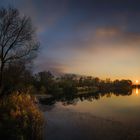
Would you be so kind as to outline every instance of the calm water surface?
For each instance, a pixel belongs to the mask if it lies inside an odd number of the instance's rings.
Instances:
[[[117,96],[113,94],[107,94],[102,97],[96,99],[91,98],[80,100],[82,99],[77,98],[73,100],[73,104],[66,104],[66,102],[57,102],[51,106],[47,106],[45,110],[45,115],[48,121],[48,126],[46,130],[47,139],[50,140],[60,139],[62,140],[69,139],[74,140],[79,139],[83,140],[87,139],[91,140],[93,139],[98,140],[103,139],[112,140],[127,139],[129,136],[129,139],[134,139],[133,135],[134,136],[135,136],[137,140],[138,136],[140,139],[140,89],[136,88],[137,89],[133,89],[132,94],[124,95],[118,94]],[[133,126],[134,130],[129,131]],[[77,130],[74,133],[73,130]],[[66,136],[69,135],[69,138]],[[99,133],[96,132],[98,131]]]
[[[89,113],[93,115],[105,118],[113,119],[113,120],[126,122],[135,121],[140,121],[140,89],[136,88],[135,90],[134,88],[131,95],[121,95],[115,96],[117,95],[112,94],[109,96],[108,94],[104,96],[97,100],[93,99],[89,99],[91,98],[82,101],[79,99],[75,99],[74,103],[72,104],[67,105],[67,104],[60,102],[55,103],[52,110],[54,109],[59,111],[61,109],[68,109],[69,111],[73,111],[83,113]]]

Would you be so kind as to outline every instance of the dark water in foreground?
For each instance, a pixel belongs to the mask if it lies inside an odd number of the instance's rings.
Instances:
[[[64,102],[57,102],[54,104],[50,106],[43,106],[45,112],[44,112],[47,122],[45,133],[46,140],[78,140],[76,139],[85,140],[107,140],[126,140],[124,139],[133,140],[139,140],[140,138],[140,98],[139,89],[133,89],[132,94],[130,94],[124,95],[120,94],[116,96],[116,94],[107,94],[97,100],[90,98],[83,100],[77,98],[73,102],[73,104],[68,105]]]

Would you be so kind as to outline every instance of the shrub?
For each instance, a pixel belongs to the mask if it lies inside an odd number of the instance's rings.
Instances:
[[[28,94],[20,94],[16,93],[16,94],[9,95],[9,96],[1,100],[0,101],[0,139],[2,138],[8,140],[42,140],[43,136],[43,116],[41,112],[39,110],[37,106],[36,104],[35,106],[35,98],[34,98]]]

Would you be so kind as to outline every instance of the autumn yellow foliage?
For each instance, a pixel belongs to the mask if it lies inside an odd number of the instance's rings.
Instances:
[[[36,104],[35,103],[35,98],[31,96],[28,94],[22,94],[16,93],[11,95],[10,95],[4,99],[0,100],[0,139],[4,137],[4,139],[8,140],[42,140],[43,134],[43,115]]]

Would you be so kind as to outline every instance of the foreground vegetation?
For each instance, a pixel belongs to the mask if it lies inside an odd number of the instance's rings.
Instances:
[[[43,133],[43,117],[37,106],[35,105],[34,100],[30,95],[24,94],[27,92],[22,92],[21,93],[21,89],[25,89],[25,86],[29,84],[22,85],[23,81],[18,81],[23,74],[25,67],[30,66],[31,62],[36,55],[39,47],[39,44],[36,38],[35,32],[35,28],[33,26],[30,18],[26,16],[20,14],[17,8],[8,7],[10,8],[1,8],[0,11],[0,139],[11,140],[41,140],[43,136],[42,131]],[[17,70],[17,67],[15,67],[17,64],[20,65],[20,63],[25,64]],[[13,92],[17,92],[14,95]],[[20,91],[20,93],[18,92],[16,91]],[[15,72],[17,71],[20,73]],[[26,78],[23,79],[26,80]]]
[[[31,96],[28,94],[22,94],[16,93],[7,97],[6,99],[0,100],[0,138],[3,138],[7,140],[42,140],[43,134],[43,116],[41,112],[39,110],[37,106],[36,104],[35,106],[35,99]]]

